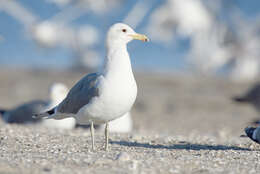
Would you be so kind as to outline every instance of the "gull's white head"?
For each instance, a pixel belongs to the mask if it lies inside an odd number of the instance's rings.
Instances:
[[[116,45],[126,45],[126,44],[134,39],[139,40],[146,42],[149,40],[145,35],[136,33],[131,27],[125,24],[121,23],[117,23],[113,25],[112,25],[109,30],[107,34],[107,38],[106,43],[107,43],[107,47],[110,47]]]
[[[53,102],[59,103],[60,102],[67,96],[69,90],[68,89],[64,84],[60,83],[55,83],[49,88],[49,92],[50,98],[52,101]]]

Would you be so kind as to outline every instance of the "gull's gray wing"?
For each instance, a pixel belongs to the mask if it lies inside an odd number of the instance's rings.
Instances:
[[[76,114],[82,107],[90,102],[93,97],[95,97],[99,96],[99,90],[97,86],[98,77],[100,77],[101,76],[96,73],[92,73],[82,78],[69,92],[66,98],[58,105],[57,110],[59,113]]]

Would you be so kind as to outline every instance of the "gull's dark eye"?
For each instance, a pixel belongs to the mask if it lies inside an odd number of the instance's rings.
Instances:
[[[127,30],[126,29],[122,29],[122,32],[126,32]]]

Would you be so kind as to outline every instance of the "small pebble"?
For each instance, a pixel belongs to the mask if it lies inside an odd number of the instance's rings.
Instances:
[[[130,160],[130,157],[128,153],[124,152],[120,152],[117,156],[116,160],[122,161],[126,161]]]

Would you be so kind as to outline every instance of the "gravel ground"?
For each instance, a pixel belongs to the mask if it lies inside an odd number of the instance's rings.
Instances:
[[[10,125],[0,122],[0,173],[165,173],[260,173],[260,147],[249,139],[239,137],[243,132],[249,121],[259,116],[250,106],[240,106],[233,103],[230,99],[233,95],[239,94],[247,89],[253,83],[236,83],[214,77],[191,76],[181,75],[170,75],[138,73],[136,76],[139,88],[138,98],[132,112],[134,123],[134,132],[130,134],[111,134],[110,141],[110,148],[108,152],[103,150],[104,138],[103,132],[96,133],[96,150],[92,151],[89,131],[84,129],[77,129],[69,131],[60,131],[53,129],[47,129],[39,125]],[[71,87],[85,73],[73,72],[37,72],[0,70],[0,106],[9,108],[23,102],[36,98],[46,99],[49,85],[58,79]]]
[[[143,135],[136,133],[129,135],[112,134],[110,140],[110,147],[108,152],[104,151],[104,138],[102,134],[96,134],[96,144],[97,150],[91,151],[91,141],[89,132],[83,129],[61,132],[54,130],[47,130],[36,125],[32,126],[7,125],[3,125],[0,131],[0,173],[246,173],[259,173],[260,169],[260,154],[257,145],[247,139],[236,138],[226,139],[222,139],[211,136],[202,136],[198,133],[193,132],[188,136]]]

